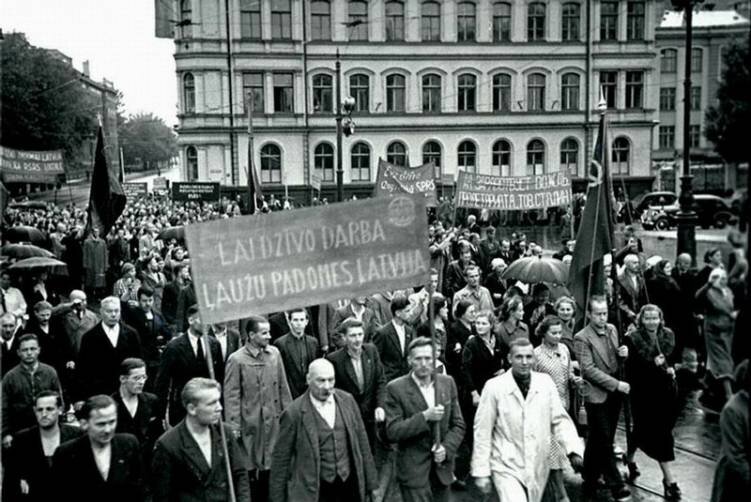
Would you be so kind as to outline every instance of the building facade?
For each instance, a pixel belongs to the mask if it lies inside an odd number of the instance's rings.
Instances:
[[[400,164],[417,165],[433,159],[443,185],[451,185],[459,169],[485,174],[515,176],[568,170],[583,179],[599,115],[597,107],[602,87],[608,106],[612,170],[628,186],[649,187],[653,179],[651,151],[658,106],[658,94],[649,90],[659,85],[655,33],[662,5],[652,0],[607,1],[599,0],[470,1],[462,0],[228,0],[231,55],[228,56],[225,0],[178,0],[175,6],[180,25],[175,30],[177,81],[180,97],[179,142],[185,179],[214,180],[227,185],[246,185],[248,160],[247,95],[253,94],[254,161],[266,188],[287,186],[293,190],[307,190],[314,172],[323,180],[324,192],[336,186],[336,57],[340,54],[342,95],[355,98],[355,134],[344,139],[342,155],[345,186],[351,193],[367,192],[375,181],[378,157]],[[232,92],[233,149],[230,146],[230,88]]]

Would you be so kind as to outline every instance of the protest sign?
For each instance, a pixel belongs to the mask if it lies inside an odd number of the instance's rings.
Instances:
[[[504,177],[475,174],[461,171],[457,183],[456,206],[468,208],[503,210],[529,210],[562,206],[570,203],[572,199],[570,174],[562,172],[538,175],[515,177]]]
[[[163,193],[169,191],[169,180],[165,177],[157,177],[153,179],[153,191],[157,193]]]
[[[5,147],[0,147],[0,172],[4,181],[9,182],[54,183],[58,182],[58,176],[64,173],[62,150],[42,151],[27,151],[17,150]]]
[[[148,192],[148,182],[127,182],[122,184],[124,193],[127,198],[131,198],[142,197],[147,196]]]
[[[176,201],[197,201],[214,202],[219,200],[220,196],[220,184],[217,182],[176,182],[172,184],[172,199]]]
[[[408,288],[425,283],[428,278],[430,263],[427,244],[427,219],[425,199],[405,196],[396,196],[392,198],[377,198],[263,215],[252,215],[185,226],[186,240],[190,254],[196,294],[204,323],[214,323],[243,318],[253,314],[264,314],[391,290]]]
[[[321,189],[321,184],[322,180],[321,176],[315,173],[311,174],[311,187],[313,190],[320,191]]]
[[[379,159],[379,167],[374,192],[374,197],[391,196],[401,194],[418,195],[422,194],[427,202],[427,206],[436,207],[436,188],[434,176],[434,166],[432,162],[416,167],[397,166]]]

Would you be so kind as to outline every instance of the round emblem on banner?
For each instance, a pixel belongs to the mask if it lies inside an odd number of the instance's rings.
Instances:
[[[414,221],[415,215],[415,204],[411,198],[403,196],[397,196],[392,199],[388,207],[388,221],[395,226],[400,227],[405,227],[410,225]]]

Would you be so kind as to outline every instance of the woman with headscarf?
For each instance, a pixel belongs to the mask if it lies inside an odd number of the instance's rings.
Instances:
[[[676,349],[671,357],[671,363],[680,360],[683,348],[687,345],[687,340],[683,339],[685,324],[694,322],[692,316],[686,315],[686,306],[681,305],[681,290],[672,275],[673,264],[668,260],[659,259],[652,268],[652,273],[646,283],[649,302],[658,306],[662,310],[665,324],[675,330],[676,336]]]
[[[649,457],[659,462],[663,475],[664,497],[670,501],[681,500],[681,492],[672,473],[671,464],[675,459],[673,437],[672,433],[677,415],[676,400],[675,371],[668,361],[675,348],[675,337],[673,331],[665,326],[663,313],[657,305],[647,304],[640,309],[635,323],[626,335],[626,342],[629,347],[629,356],[626,362],[627,379],[631,387],[630,396],[633,425],[633,431],[628,446],[626,461],[629,473],[629,482],[633,482],[640,474],[634,458],[637,449],[641,450]]]

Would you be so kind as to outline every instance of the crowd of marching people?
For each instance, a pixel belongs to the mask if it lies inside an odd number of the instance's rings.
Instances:
[[[14,271],[11,259],[0,268],[0,331],[2,338],[2,400],[3,500],[34,500],[187,501],[212,500],[262,501],[448,501],[453,490],[496,491],[501,501],[569,500],[563,472],[571,467],[582,475],[584,494],[597,501],[607,492],[616,500],[626,500],[640,472],[634,454],[639,449],[661,466],[666,499],[681,500],[681,489],[671,466],[674,457],[673,431],[684,391],[704,385],[706,406],[737,410],[748,397],[748,380],[740,361],[748,356],[741,311],[747,265],[741,243],[726,261],[719,248],[707,252],[701,269],[686,254],[673,259],[645,255],[638,236],[628,227],[622,249],[609,257],[606,293],[578,306],[563,283],[526,281],[504,273],[518,260],[541,257],[545,251],[522,235],[479,224],[472,214],[458,228],[436,218],[429,226],[431,267],[429,284],[214,325],[203,325],[192,284],[189,251],[177,226],[240,215],[239,203],[226,199],[216,204],[177,203],[163,197],[132,200],[108,235],[84,234],[85,212],[71,207],[8,208],[3,228],[33,227],[28,239],[67,265],[65,276],[54,267]],[[616,427],[624,407],[632,420],[621,471],[614,453]],[[723,479],[742,480],[725,437],[716,500],[723,500]],[[568,238],[551,259],[562,267],[571,262],[576,243]],[[740,414],[723,413],[723,422],[729,423]]]

